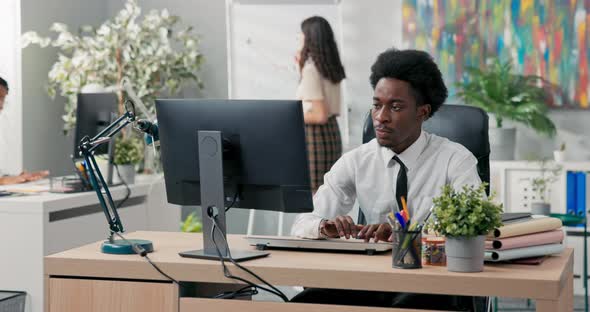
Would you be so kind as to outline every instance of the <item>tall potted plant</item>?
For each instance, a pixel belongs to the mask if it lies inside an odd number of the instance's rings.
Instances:
[[[164,92],[174,94],[186,83],[193,83],[198,87],[202,86],[197,73],[203,61],[203,57],[199,50],[199,39],[192,31],[192,27],[188,26],[181,27],[179,17],[172,15],[165,9],[161,11],[151,10],[140,19],[141,11],[136,0],[127,0],[122,10],[113,19],[108,20],[98,27],[82,26],[77,34],[70,32],[67,25],[55,22],[49,29],[57,34],[57,38],[41,37],[35,32],[26,32],[22,37],[24,47],[34,43],[44,48],[50,46],[59,48],[58,60],[52,67],[48,75],[49,83],[47,90],[52,99],[57,93],[66,98],[64,121],[64,132],[69,131],[75,124],[77,96],[87,85],[96,86],[118,94],[121,114],[123,110],[123,83],[127,81],[137,95],[147,107],[148,113],[153,117],[155,110],[154,100]]]
[[[516,140],[516,129],[504,127],[504,120],[511,120],[525,125],[544,135],[551,137],[555,135],[556,129],[554,124],[546,115],[548,109],[546,103],[546,92],[542,87],[543,81],[541,77],[513,73],[511,62],[502,62],[496,58],[492,58],[484,69],[473,67],[466,68],[466,76],[463,82],[456,83],[459,97],[467,104],[477,106],[492,114],[496,121],[496,128],[489,128],[489,136],[491,151],[490,158],[494,160],[513,160]]]
[[[449,185],[444,186],[441,195],[433,199],[435,220],[431,223],[431,227],[441,235],[446,237],[447,270],[455,272],[478,272],[483,271],[485,239],[488,232],[502,225],[501,218],[502,206],[492,202],[493,198],[487,198],[485,194],[486,183],[482,183],[479,187],[464,186],[461,191],[456,191]]]

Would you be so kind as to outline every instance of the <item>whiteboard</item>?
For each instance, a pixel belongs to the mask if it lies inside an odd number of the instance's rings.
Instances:
[[[234,0],[228,2],[228,42],[229,98],[238,99],[294,99],[299,77],[294,61],[295,52],[299,44],[297,37],[300,32],[300,24],[305,18],[315,15],[323,16],[332,26],[338,43],[341,43],[341,21],[338,1],[312,0],[307,1],[287,0],[278,1],[274,0]]]

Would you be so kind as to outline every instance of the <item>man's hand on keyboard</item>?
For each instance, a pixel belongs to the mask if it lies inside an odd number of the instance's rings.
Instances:
[[[391,226],[387,223],[383,223],[381,224],[374,224],[368,225],[363,227],[358,234],[358,237],[363,239],[367,242],[372,238],[374,238],[374,242],[385,241],[391,241],[392,237],[392,230]]]
[[[320,228],[321,234],[331,238],[345,237],[346,239],[353,238],[357,238],[359,231],[363,229],[363,225],[356,225],[352,218],[349,216],[339,216],[334,219],[322,221]]]

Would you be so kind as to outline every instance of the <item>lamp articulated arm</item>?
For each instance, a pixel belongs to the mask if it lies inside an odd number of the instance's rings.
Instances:
[[[129,124],[134,122],[136,118],[135,114],[132,109],[127,109],[127,111],[115,121],[102,131],[92,138],[86,136],[80,141],[79,146],[80,153],[84,158],[90,182],[97,195],[98,199],[108,221],[110,232],[109,240],[113,240],[113,234],[125,232],[118,213],[107,184],[97,164],[94,154],[94,150],[103,144],[108,142],[125,127]]]

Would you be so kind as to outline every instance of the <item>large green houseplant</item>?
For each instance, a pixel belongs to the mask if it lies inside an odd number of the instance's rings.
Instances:
[[[443,187],[441,195],[433,199],[434,208],[433,213],[436,219],[430,225],[437,233],[446,237],[447,267],[449,271],[462,272],[478,272],[483,270],[485,238],[490,231],[502,225],[501,218],[502,206],[493,202],[493,197],[489,198],[485,194],[486,182],[477,187],[471,186],[464,186],[459,192],[449,185]]]
[[[150,115],[155,112],[154,99],[164,92],[175,93],[186,83],[191,82],[200,88],[201,82],[196,73],[200,69],[203,59],[198,47],[199,39],[192,31],[192,27],[181,27],[179,17],[172,15],[165,9],[161,11],[151,10],[140,19],[141,11],[136,0],[127,0],[123,9],[113,19],[108,20],[98,27],[84,26],[76,33],[72,33],[64,23],[54,23],[49,30],[58,34],[55,39],[40,36],[34,32],[28,32],[22,35],[24,47],[34,43],[42,47],[52,46],[59,49],[58,59],[49,72],[48,94],[53,97],[58,93],[66,98],[65,113],[63,117],[65,123],[64,128],[66,132],[75,125],[77,95],[87,86],[96,86],[118,94],[120,109],[122,113],[124,92],[122,84],[127,81],[137,95],[146,105]]]
[[[490,142],[492,153],[490,158],[498,160],[509,160],[514,158],[515,128],[504,128],[504,120],[510,120],[523,124],[541,134],[551,137],[555,135],[556,131],[555,125],[547,116],[548,108],[546,104],[547,93],[542,86],[544,82],[541,77],[514,73],[510,61],[503,62],[496,58],[490,58],[485,68],[467,67],[465,79],[461,82],[457,82],[456,86],[458,91],[457,95],[467,104],[479,107],[493,115],[496,121],[496,128],[490,128]]]

